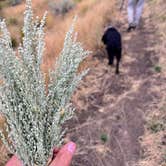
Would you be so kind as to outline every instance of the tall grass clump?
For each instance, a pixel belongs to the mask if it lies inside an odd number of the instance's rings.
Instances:
[[[20,160],[22,161],[24,166],[46,166],[49,158],[52,156],[52,152],[54,145],[59,146],[62,144],[65,131],[61,128],[64,122],[72,117],[74,109],[70,103],[70,99],[73,92],[81,79],[86,73],[85,71],[77,75],[77,69],[80,63],[89,53],[88,51],[84,51],[80,43],[76,39],[76,35],[73,36],[74,27],[72,25],[65,38],[63,50],[62,50],[58,60],[56,61],[55,70],[49,71],[49,84],[46,92],[46,87],[43,73],[41,69],[44,48],[45,44],[44,39],[44,27],[46,15],[44,15],[40,23],[38,17],[35,21],[33,18],[33,13],[31,4],[31,0],[26,0],[26,9],[24,17],[23,40],[18,49],[18,53],[13,50],[11,39],[4,20],[0,21],[1,36],[0,39],[0,75],[3,82],[0,86],[0,111],[6,119],[7,122],[5,126],[7,132],[7,136],[1,130],[0,135],[3,142],[9,150],[11,152],[17,155]]]

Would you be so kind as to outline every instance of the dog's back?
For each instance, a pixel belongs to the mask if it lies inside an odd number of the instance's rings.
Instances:
[[[122,46],[121,35],[117,30],[117,29],[113,27],[109,27],[104,33],[103,37],[102,38],[103,43],[106,45],[106,49],[108,54],[109,61],[109,65],[112,65],[114,60],[114,57],[116,57],[117,61],[116,68],[116,72],[118,75],[119,71],[119,65],[121,58],[122,50]]]
[[[121,34],[113,27],[109,27],[105,32],[102,38],[103,43],[108,47],[118,48],[122,48],[121,38]]]

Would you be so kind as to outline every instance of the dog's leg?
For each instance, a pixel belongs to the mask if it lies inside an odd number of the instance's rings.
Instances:
[[[113,55],[109,55],[108,59],[109,57],[109,62],[108,63],[109,65],[113,65],[114,63],[114,56]]]
[[[122,48],[118,49],[118,51],[116,55],[117,64],[116,65],[116,72],[114,73],[119,74],[119,65],[121,60],[122,54],[122,49],[120,49]]]
[[[113,65],[114,61],[114,57],[112,48],[111,47],[107,47],[108,61],[108,65]]]
[[[118,59],[117,58],[116,69],[115,73],[118,74],[119,74],[119,66],[120,60]]]

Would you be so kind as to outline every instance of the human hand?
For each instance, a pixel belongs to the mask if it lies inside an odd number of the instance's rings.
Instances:
[[[66,144],[59,150],[60,151],[56,150],[52,153],[54,153],[53,155],[55,156],[56,155],[55,159],[54,157],[53,159],[50,164],[49,166],[69,166],[71,162],[73,155],[76,149],[76,144],[72,142],[70,142]],[[7,162],[6,166],[22,166],[22,164],[20,160],[18,160],[16,156],[14,156]]]

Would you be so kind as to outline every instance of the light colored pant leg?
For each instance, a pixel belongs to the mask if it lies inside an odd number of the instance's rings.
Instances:
[[[129,24],[132,23],[134,23],[135,13],[136,4],[137,0],[128,0],[128,9],[127,7],[128,15],[128,20]]]
[[[135,21],[134,22],[138,25],[140,20],[143,8],[144,4],[144,0],[138,0],[138,1],[136,5],[135,17]]]

